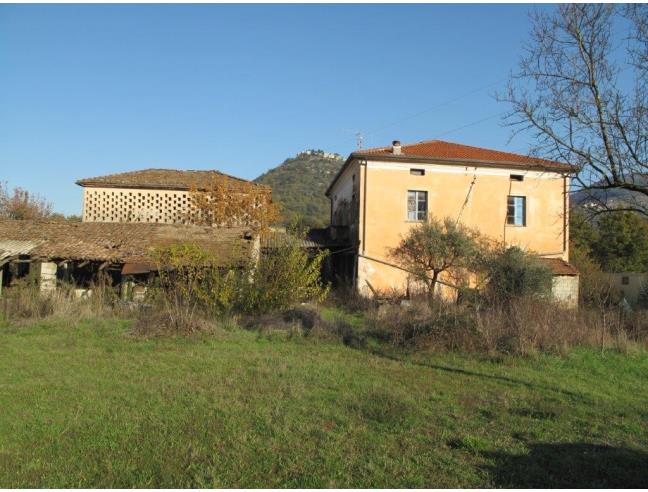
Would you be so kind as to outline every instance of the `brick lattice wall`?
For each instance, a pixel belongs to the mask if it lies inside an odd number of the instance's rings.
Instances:
[[[189,192],[180,190],[161,190],[122,188],[89,188],[84,188],[83,217],[83,222],[133,222],[179,224],[188,223],[187,216],[191,206]]]

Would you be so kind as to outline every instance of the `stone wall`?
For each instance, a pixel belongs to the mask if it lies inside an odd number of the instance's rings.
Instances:
[[[579,276],[573,275],[574,276],[564,275],[554,275],[552,285],[552,295],[554,299],[568,307],[575,308],[578,306],[579,292]]]

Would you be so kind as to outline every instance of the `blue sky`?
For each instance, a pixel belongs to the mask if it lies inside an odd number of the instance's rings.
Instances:
[[[516,63],[530,26],[525,5],[25,5],[0,5],[0,180],[37,192],[53,202],[56,210],[69,214],[81,212],[81,189],[73,183],[80,178],[151,167],[215,169],[250,179],[281,163],[287,157],[310,147],[347,154],[356,148],[354,131],[364,132],[366,146],[386,145],[394,139],[409,142],[438,138],[474,145],[525,152],[528,147],[521,138],[509,143],[510,130],[502,126],[499,114],[507,108],[492,97]]]

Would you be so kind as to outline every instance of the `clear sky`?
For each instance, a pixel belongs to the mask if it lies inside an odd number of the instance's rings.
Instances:
[[[151,167],[190,169],[216,169],[251,180],[301,150],[313,148],[347,154],[356,148],[355,131],[365,133],[365,146],[387,145],[396,138],[405,143],[435,138],[519,152],[528,150],[525,140],[508,141],[510,130],[502,126],[499,114],[508,108],[491,97],[516,64],[530,27],[527,5],[26,5],[0,5],[0,180],[37,192],[53,202],[56,210],[68,214],[81,212],[81,189],[73,183],[80,178]]]

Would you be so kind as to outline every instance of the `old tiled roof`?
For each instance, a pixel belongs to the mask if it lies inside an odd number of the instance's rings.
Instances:
[[[475,161],[487,163],[508,165],[510,164],[532,168],[541,168],[545,170],[569,171],[572,167],[567,164],[549,160],[501,151],[465,145],[438,140],[432,140],[411,144],[405,144],[401,146],[401,155],[392,154],[392,146],[368,149],[364,149],[353,153],[353,155],[387,155],[398,158],[424,158],[443,160]]]
[[[244,183],[248,181],[213,170],[184,170],[162,169],[147,169],[134,171],[82,179],[76,182],[79,186],[121,187],[134,188],[172,189],[179,190],[202,189],[215,178],[228,178],[234,182]]]
[[[183,243],[190,243],[198,245],[213,255],[221,265],[237,264],[249,257],[253,240],[252,234],[248,228],[237,227],[231,228],[217,228],[198,226],[139,223],[93,223],[58,221],[24,221],[0,220],[0,243],[12,241],[28,241],[35,245],[28,253],[32,258],[60,260],[85,260],[118,263],[144,263],[153,261],[150,255],[153,249]]]
[[[29,241],[20,241],[8,239],[0,239],[0,265],[1,265],[12,259],[21,255],[25,255],[38,246],[39,242]]]
[[[326,191],[327,197],[337,181],[352,161],[356,158],[408,162],[416,162],[460,165],[464,164],[480,167],[490,167],[509,168],[567,173],[574,173],[576,168],[568,164],[529,156],[465,145],[438,140],[430,140],[417,143],[401,145],[401,154],[394,154],[391,146],[358,150],[350,154],[343,167],[339,170]]]
[[[309,249],[319,249],[327,247],[327,245],[323,240],[324,237],[321,231],[325,231],[325,229],[310,229],[305,235],[301,236],[290,233],[283,229],[279,229],[277,230],[272,230],[261,238],[261,247],[265,249],[274,249],[279,248],[288,244],[292,241],[296,241],[300,248]]]
[[[573,266],[564,260],[559,258],[539,258],[547,267],[549,267],[554,275],[567,275],[572,276],[579,275],[578,270]]]

